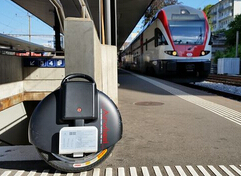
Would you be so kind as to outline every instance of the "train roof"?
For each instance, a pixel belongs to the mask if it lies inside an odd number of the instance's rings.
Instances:
[[[47,47],[30,42],[20,39],[9,36],[8,35],[0,34],[0,50],[8,50],[8,48],[11,48],[10,51],[29,52],[27,51],[38,52],[54,52],[55,50],[55,49]]]
[[[167,6],[161,9],[158,13],[159,14],[161,10],[165,11],[165,13],[167,17],[168,20],[201,20],[205,19],[205,17],[203,11],[187,6],[181,5],[169,5],[171,6]]]

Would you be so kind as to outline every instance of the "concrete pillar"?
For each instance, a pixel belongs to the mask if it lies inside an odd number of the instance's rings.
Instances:
[[[107,94],[117,105],[118,102],[118,91],[117,86],[118,88],[117,71],[117,50],[116,46],[104,45],[101,46],[102,62],[102,72],[103,92]]]
[[[107,94],[116,104],[118,103],[117,84],[117,48],[114,46],[101,45],[94,25],[93,21],[89,19],[75,18],[66,18],[64,27],[65,29],[65,71],[66,75],[73,73],[81,73],[89,75],[94,78],[97,84],[97,88]]]
[[[66,18],[64,26],[65,30],[64,34],[65,36],[65,61],[66,75],[73,73],[81,73],[89,75],[94,78],[97,84],[98,89],[102,89],[102,73],[101,52],[100,43],[97,36],[93,22],[89,19],[77,18]]]

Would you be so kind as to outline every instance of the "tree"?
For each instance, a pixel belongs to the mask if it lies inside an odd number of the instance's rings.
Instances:
[[[208,4],[210,5],[205,6],[203,10],[204,13],[206,14],[210,28],[212,29],[212,25],[211,18],[212,17],[210,8],[214,5]]]
[[[229,28],[225,33],[227,39],[226,43],[229,45],[235,45],[236,43],[236,33],[238,30],[241,35],[241,14],[239,15],[237,15],[234,20],[234,21],[231,22],[228,26]],[[241,37],[239,37],[239,44],[241,44]]]
[[[157,11],[166,6],[170,5],[179,4],[178,1],[179,0],[154,0],[150,6],[145,13],[144,16],[143,26],[145,26],[154,16],[157,12]]]
[[[214,5],[208,4],[210,5],[205,6],[203,10],[209,20],[211,17],[210,11],[211,13],[210,8]]]

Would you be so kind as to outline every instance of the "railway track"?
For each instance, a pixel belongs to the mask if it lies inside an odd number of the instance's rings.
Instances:
[[[210,74],[208,78],[204,81],[207,81],[217,83],[221,83],[234,86],[240,87],[241,85],[241,76],[234,76],[220,75]],[[185,86],[186,86],[197,89],[201,90],[214,94],[228,98],[235,100],[241,101],[241,96],[239,95],[227,92],[218,90],[212,88],[206,87],[201,86],[197,84],[185,84]]]
[[[235,86],[241,86],[241,76],[236,76],[220,75],[210,74],[206,80],[206,81],[218,83],[222,83]]]
[[[219,90],[211,89],[213,88],[204,87],[194,84],[185,84],[185,86],[196,89],[200,90],[214,94],[225,97],[231,99],[239,101],[241,101],[241,97],[240,95],[232,94],[234,93],[224,92]]]

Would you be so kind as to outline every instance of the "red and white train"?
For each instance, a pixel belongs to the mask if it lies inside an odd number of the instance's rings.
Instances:
[[[167,78],[170,78],[175,81],[188,83],[189,82],[194,82],[203,81],[208,75],[210,71],[211,59],[211,47],[212,43],[211,38],[211,34],[206,16],[204,12],[187,6],[179,5],[171,5],[173,6],[168,6],[160,10],[155,16],[145,27],[127,48],[121,53],[122,63],[124,68],[149,74],[153,74]]]

